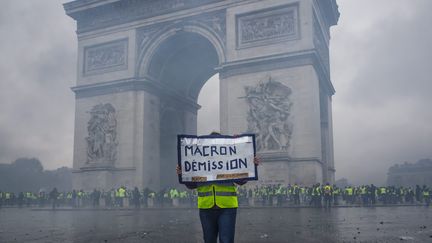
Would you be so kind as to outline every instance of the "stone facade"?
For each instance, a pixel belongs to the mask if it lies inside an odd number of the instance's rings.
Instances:
[[[432,185],[432,159],[423,159],[414,163],[410,163],[406,162],[402,164],[397,164],[389,168],[388,173],[387,181],[387,185],[392,186],[401,186],[408,187],[410,186],[414,188],[417,185],[423,186],[424,185],[431,187]]]
[[[176,134],[196,134],[197,111],[200,107],[197,103],[198,94],[207,80],[216,73],[220,74],[220,102],[221,132],[227,134],[253,132],[257,134],[258,152],[263,159],[263,164],[259,169],[260,183],[296,183],[308,185],[317,182],[334,181],[334,173],[331,106],[331,98],[334,92],[329,73],[329,28],[337,23],[339,14],[335,0],[235,0],[231,1],[213,0],[151,0],[147,1],[129,0],[106,1],[98,0],[77,0],[64,5],[67,14],[77,21],[78,47],[77,87],[72,88],[76,95],[75,139],[74,150],[74,188],[91,189],[95,187],[106,189],[123,185],[130,187],[136,186],[157,189],[178,185],[174,168],[176,164]]]

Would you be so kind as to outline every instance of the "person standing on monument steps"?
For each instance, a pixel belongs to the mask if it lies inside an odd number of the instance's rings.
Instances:
[[[186,187],[190,189],[197,189],[198,195],[198,204],[200,220],[202,225],[204,242],[207,243],[216,243],[219,235],[219,243],[234,243],[235,227],[238,204],[236,185],[244,185],[247,181],[242,179],[242,181],[230,182],[201,182],[203,183],[195,182],[191,182],[185,183]],[[222,136],[219,132],[213,132],[209,135],[216,137]],[[179,176],[182,172],[180,166],[178,164],[176,170]],[[254,157],[254,162],[257,166],[260,161],[258,157]]]

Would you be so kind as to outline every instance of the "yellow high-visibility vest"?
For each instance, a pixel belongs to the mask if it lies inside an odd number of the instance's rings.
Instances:
[[[126,190],[124,188],[120,187],[118,190],[119,194],[119,197],[124,198],[126,195]]]
[[[178,192],[175,188],[170,190],[170,195],[171,199],[179,197],[179,193]]]
[[[325,194],[330,195],[331,194],[332,188],[330,185],[326,185],[325,187],[324,185],[324,190]]]
[[[198,208],[202,209],[206,209],[213,208],[215,205],[220,208],[237,208],[238,206],[237,191],[235,186],[232,182],[227,184],[218,184],[202,185],[197,188],[198,194]]]

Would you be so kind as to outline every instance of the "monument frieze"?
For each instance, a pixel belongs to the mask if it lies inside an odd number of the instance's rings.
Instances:
[[[89,75],[96,74],[100,72],[106,72],[122,70],[127,69],[128,43],[128,39],[123,39],[115,41],[96,45],[87,47],[84,50],[84,69],[83,74],[84,76]]]
[[[243,14],[236,17],[237,48],[245,48],[260,45],[269,44],[276,42],[299,39],[298,5],[289,5],[287,6],[281,7]]]
[[[79,16],[73,16],[78,20],[77,24],[78,32],[83,32],[124,23],[140,19],[142,19],[165,14],[206,4],[215,2],[224,1],[222,0],[145,0],[147,1],[139,0],[124,0],[111,3],[90,9],[84,12],[81,12]],[[75,15],[72,12],[71,15]]]

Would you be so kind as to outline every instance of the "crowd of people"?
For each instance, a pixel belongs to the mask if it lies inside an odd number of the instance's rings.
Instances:
[[[245,199],[254,198],[253,203],[257,202],[262,205],[284,206],[285,205],[299,205],[317,207],[327,207],[345,205],[361,205],[365,206],[381,204],[381,205],[402,204],[412,204],[423,203],[429,206],[431,198],[430,193],[430,189],[425,185],[421,186],[417,185],[414,189],[410,187],[406,187],[386,186],[378,187],[374,185],[348,186],[341,188],[327,183],[324,185],[318,184],[303,187],[296,184],[292,185],[284,186],[280,184],[276,185],[268,185],[246,189],[239,188],[239,199]]]
[[[273,184],[238,188],[238,196],[239,204],[245,206],[296,206],[327,207],[347,205],[369,206],[378,205],[413,204],[423,204],[429,206],[431,199],[431,189],[425,185],[412,187],[383,186],[379,187],[374,185],[348,186],[341,188],[334,185],[317,183],[311,186]],[[0,191],[0,206],[27,207],[70,207],[74,208],[91,207],[117,208],[128,207],[138,208],[143,207],[196,207],[197,194],[195,190],[180,190],[176,188],[168,188],[157,191],[146,188],[140,190],[136,187],[132,189],[123,186],[107,191],[94,189],[93,191],[74,190],[66,192],[60,192],[55,188],[48,192],[43,191],[37,192],[24,192],[16,193],[4,191]]]

